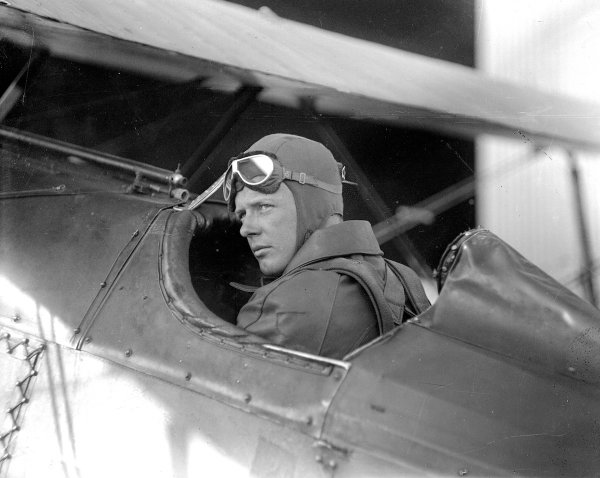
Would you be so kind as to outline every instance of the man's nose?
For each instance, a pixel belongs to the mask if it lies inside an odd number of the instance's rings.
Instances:
[[[240,229],[240,233],[242,237],[247,237],[251,235],[255,235],[258,234],[259,230],[258,224],[254,215],[250,214],[246,214],[242,220],[242,224]]]

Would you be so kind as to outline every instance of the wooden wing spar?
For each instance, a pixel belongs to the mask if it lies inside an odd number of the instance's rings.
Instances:
[[[11,0],[10,6],[0,7],[3,35],[23,45],[45,47],[54,55],[133,70],[149,75],[183,81],[199,78],[212,78],[218,88],[236,88],[241,84],[262,86],[261,100],[298,107],[307,100],[317,112],[436,130],[471,137],[481,133],[501,134],[546,144],[557,143],[576,149],[600,149],[600,105],[542,92],[534,89],[492,79],[473,69],[330,32],[281,18],[268,11],[256,10],[226,2],[208,0],[134,1],[56,0],[45,2],[34,0]]]

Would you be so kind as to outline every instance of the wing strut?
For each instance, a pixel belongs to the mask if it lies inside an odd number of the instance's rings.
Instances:
[[[0,97],[0,123],[2,123],[13,107],[24,95],[25,93],[29,76],[34,77],[36,72],[42,64],[47,55],[45,51],[39,50],[35,50],[29,58],[25,61],[24,65],[10,84],[8,84]]]
[[[358,185],[359,191],[367,206],[379,221],[384,221],[393,216],[392,212],[378,193],[358,163],[353,157],[330,124],[320,118],[316,113],[312,105],[308,102],[304,101],[305,109],[315,118],[317,118],[317,130],[323,142],[332,146],[334,150],[334,156],[342,158],[345,165],[354,177],[358,178]],[[391,239],[398,250],[411,268],[421,277],[432,277],[432,272],[425,260],[410,241],[409,239],[400,235],[396,235]]]
[[[247,86],[243,86],[237,92],[232,105],[202,142],[193,154],[188,158],[182,167],[182,173],[185,177],[190,176],[188,188],[192,189],[195,184],[212,164],[215,160],[205,160],[218,143],[223,139],[240,116],[255,100],[262,88]]]
[[[391,240],[399,234],[404,233],[419,224],[423,223],[424,210],[436,216],[437,216],[453,207],[470,198],[475,194],[475,178],[471,176],[415,204],[409,208],[400,208],[394,216],[373,226],[373,230],[380,245]]]
[[[577,212],[577,216],[583,261],[582,269],[579,277],[584,289],[586,299],[594,305],[598,306],[595,290],[594,277],[593,273],[594,265],[589,238],[589,234],[586,220],[582,194],[582,187],[579,175],[579,169],[576,156],[572,151],[568,151],[575,204]]]

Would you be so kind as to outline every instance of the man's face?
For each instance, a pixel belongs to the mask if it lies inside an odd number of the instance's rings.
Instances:
[[[265,194],[245,187],[235,195],[235,212],[242,222],[240,234],[247,239],[250,247],[259,264],[261,272],[268,276],[280,276],[296,252],[296,235],[297,219],[295,202],[292,193],[283,182],[274,194]]]

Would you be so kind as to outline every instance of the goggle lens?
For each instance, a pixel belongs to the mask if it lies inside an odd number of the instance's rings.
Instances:
[[[229,201],[231,194],[234,173],[237,174],[244,183],[253,186],[259,185],[266,181],[272,174],[274,169],[273,159],[265,154],[256,154],[250,156],[234,160],[228,168],[223,185],[223,193],[225,201]]]
[[[236,161],[237,165],[237,171],[242,180],[249,185],[259,185],[269,177],[272,173],[274,168],[273,161],[271,158],[265,155],[255,155],[247,158],[243,158]]]

